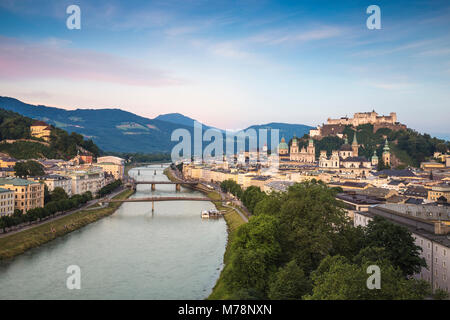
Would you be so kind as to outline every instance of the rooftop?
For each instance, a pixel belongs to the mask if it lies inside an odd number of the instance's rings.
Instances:
[[[26,180],[27,179],[15,178],[11,177],[7,177],[5,178],[0,178],[0,185],[8,185],[21,186],[25,186],[33,184],[37,184],[38,182]]]
[[[13,192],[11,190],[3,188],[0,188],[0,193],[4,193]]]
[[[379,176],[384,175],[388,176],[401,177],[416,177],[416,176],[411,170],[405,169],[401,170],[393,169],[386,169],[374,173],[375,176]]]

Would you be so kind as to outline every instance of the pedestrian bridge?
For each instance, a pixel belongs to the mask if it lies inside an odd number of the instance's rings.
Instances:
[[[135,185],[142,184],[149,184],[151,185],[151,189],[152,191],[156,190],[156,185],[175,185],[177,191],[180,191],[181,187],[181,185],[189,185],[194,186],[198,184],[198,182],[184,182],[160,181],[133,181],[134,186]]]
[[[142,198],[120,199],[106,199],[101,201],[102,203],[111,202],[144,202],[165,201],[213,201],[209,198],[205,197],[144,197],[146,198]]]
[[[146,198],[113,199],[108,199],[102,200],[100,204],[103,205],[103,203],[126,202],[152,202],[152,213],[154,210],[154,203],[158,201],[213,201],[209,198],[205,197],[144,197]]]

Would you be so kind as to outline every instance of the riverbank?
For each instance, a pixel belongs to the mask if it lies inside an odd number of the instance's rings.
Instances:
[[[228,294],[225,288],[224,280],[223,279],[224,271],[227,267],[229,261],[232,254],[231,246],[236,233],[238,228],[242,225],[246,223],[234,209],[230,208],[226,208],[227,212],[225,213],[224,218],[227,224],[228,238],[223,260],[224,266],[218,279],[212,291],[207,300],[224,300],[229,299]]]
[[[11,258],[21,254],[29,249],[39,246],[73,231],[81,228],[104,217],[111,215],[117,210],[121,203],[110,203],[107,207],[101,208],[97,210],[93,210],[85,209],[63,217],[57,220],[50,222],[6,236],[0,239],[0,260]],[[112,199],[123,199],[127,198],[133,194],[134,190],[125,190]]]
[[[210,300],[225,300],[229,298],[224,283],[223,278],[224,270],[227,268],[230,257],[232,254],[231,246],[237,230],[241,225],[247,223],[240,215],[235,208],[228,206],[227,207],[222,204],[222,197],[218,192],[200,188],[195,188],[198,190],[206,194],[211,200],[219,211],[224,211],[224,218],[226,222],[227,226],[227,230],[228,236],[226,248],[223,259],[224,267],[211,293],[207,299]],[[172,181],[178,180],[174,176],[172,171],[169,167],[164,170],[164,174]]]

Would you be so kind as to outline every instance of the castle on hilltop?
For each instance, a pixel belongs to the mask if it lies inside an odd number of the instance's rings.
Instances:
[[[326,123],[330,125],[336,124],[347,125],[351,125],[355,127],[365,124],[384,124],[386,123],[391,124],[395,124],[397,121],[397,116],[395,112],[391,112],[388,116],[379,116],[378,113],[373,110],[372,112],[355,113],[353,118],[343,117],[338,119],[334,119],[328,118]]]
[[[381,128],[387,128],[395,131],[397,130],[406,129],[406,125],[397,122],[397,116],[395,112],[391,112],[388,116],[382,115],[378,115],[378,113],[373,110],[372,112],[363,112],[355,113],[352,118],[346,117],[342,117],[338,119],[327,118],[327,123],[310,130],[309,137],[321,138],[327,136],[337,136],[342,138],[342,133],[346,126],[351,126],[356,127],[360,125],[369,124],[373,125],[373,132],[375,132]]]

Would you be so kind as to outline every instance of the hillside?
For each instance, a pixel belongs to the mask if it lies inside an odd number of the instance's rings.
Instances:
[[[30,130],[30,126],[34,120],[11,111],[0,109],[0,140],[3,140],[0,144],[0,151],[18,159],[25,159],[46,157],[47,158],[61,158],[68,159],[74,157],[77,153],[78,149],[84,149],[98,156],[101,150],[90,140],[85,140],[82,135],[74,133],[70,133],[58,128],[52,127],[51,138],[50,143],[46,143],[39,139],[31,137]],[[11,143],[6,143],[6,140],[12,140]]]
[[[4,97],[0,97],[0,108],[12,110],[28,117],[45,121],[50,124],[70,132],[76,132],[93,141],[103,150],[107,151],[130,152],[169,152],[176,143],[170,141],[171,133],[176,129],[181,127],[190,130],[190,127],[163,121],[149,119],[118,109],[86,109],[68,110],[40,105],[36,106],[24,103],[16,99]]]
[[[343,134],[349,137],[349,144],[353,142],[354,133],[356,130],[358,144],[360,145],[359,150],[359,155],[364,156],[370,160],[375,149],[378,157],[381,157],[386,137],[388,140],[391,153],[400,167],[409,166],[418,167],[421,162],[431,159],[435,151],[443,153],[450,149],[450,142],[430,136],[429,134],[423,134],[411,129],[395,131],[386,128],[382,128],[373,133],[373,126],[369,124],[365,125],[361,125],[356,128],[349,126],[346,127]],[[321,150],[325,150],[330,154],[332,150],[337,150],[345,141],[337,137],[325,137],[320,140],[315,142],[316,146],[316,157],[318,157]],[[308,139],[301,139],[300,144],[305,147]]]
[[[167,114],[163,114],[158,116],[153,120],[158,120],[168,122],[185,126],[193,127],[196,120],[178,113],[171,113]],[[218,129],[201,123],[204,128],[207,129]]]
[[[171,142],[171,135],[174,130],[181,128],[189,131],[193,136],[193,119],[177,113],[161,115],[154,119],[150,119],[119,109],[84,109],[68,110],[40,105],[36,106],[24,103],[16,99],[7,97],[0,97],[0,108],[14,111],[28,117],[44,121],[69,132],[76,132],[93,141],[104,151],[133,153],[137,152],[146,153],[169,153],[177,142]],[[280,129],[280,138],[284,135],[286,139],[290,139],[294,133],[299,137],[308,132],[311,127],[302,125],[275,123],[248,127],[253,129],[265,128]],[[212,127],[204,125],[204,130]]]

